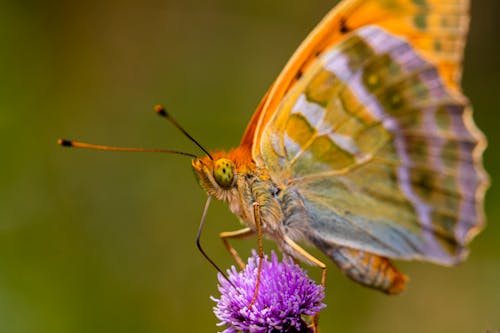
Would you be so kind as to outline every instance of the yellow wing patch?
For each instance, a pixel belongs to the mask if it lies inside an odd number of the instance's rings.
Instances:
[[[461,65],[466,34],[468,30],[469,16],[469,0],[440,1],[434,0],[346,0],[337,5],[320,23],[310,34],[296,51],[271,87],[259,106],[242,139],[242,145],[252,145],[252,154],[256,162],[261,162],[260,155],[259,141],[265,126],[281,102],[284,96],[317,57],[347,36],[353,31],[367,25],[376,25],[404,38],[423,56],[435,65],[439,71],[446,85],[452,90],[459,91],[459,83],[461,75]]]

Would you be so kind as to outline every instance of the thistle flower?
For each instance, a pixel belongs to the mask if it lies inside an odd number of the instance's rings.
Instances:
[[[254,295],[259,259],[257,254],[254,250],[244,270],[239,273],[233,265],[228,271],[228,278],[231,282],[227,281],[220,273],[218,276],[219,284],[218,288],[221,294],[220,298],[211,298],[217,303],[214,309],[214,313],[220,321],[217,326],[227,326],[223,333],[247,332],[252,333],[299,332],[308,332],[309,330],[303,316],[312,316],[326,306],[322,302],[324,295],[324,289],[307,276],[307,273],[290,258],[285,258],[279,263],[276,253],[272,252],[270,262],[266,254],[263,260],[258,295],[254,303],[249,307]]]

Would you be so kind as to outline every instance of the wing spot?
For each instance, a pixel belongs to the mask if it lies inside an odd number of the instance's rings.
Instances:
[[[371,74],[368,78],[368,83],[370,87],[375,87],[379,85],[380,79],[378,75],[376,74]]]
[[[296,74],[295,77],[298,81],[303,75],[303,73],[302,69],[299,69]]]
[[[349,27],[347,25],[346,18],[341,18],[340,21],[340,32],[343,34],[345,34],[351,31]]]

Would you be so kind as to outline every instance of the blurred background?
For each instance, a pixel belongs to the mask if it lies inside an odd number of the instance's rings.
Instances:
[[[103,332],[217,332],[210,295],[217,295],[215,272],[195,249],[195,234],[206,197],[195,181],[188,158],[155,154],[125,154],[63,149],[55,143],[61,137],[112,145],[169,148],[200,153],[186,138],[152,111],[152,105],[162,102],[191,133],[209,149],[236,146],[258,102],[296,47],[336,1],[256,0],[242,2],[229,0],[67,1],[0,0],[0,149],[2,156],[0,167],[0,332],[14,333]],[[412,278],[406,293],[391,298],[349,282],[331,263],[325,308],[321,320],[322,332],[483,332],[500,328],[500,191],[494,185],[487,194],[488,228],[472,243],[471,256],[464,264],[450,269],[422,263],[399,263],[400,268]],[[499,21],[500,3],[496,0],[472,1],[472,24],[465,64],[464,89],[475,105],[475,119],[490,139],[484,162],[494,181],[500,174],[500,102]],[[219,232],[239,228],[238,221],[223,204],[214,203],[209,211],[203,242],[206,249],[223,268],[233,264],[217,236]],[[245,258],[257,242],[249,239],[235,244]],[[310,268],[311,275],[319,279],[319,271]],[[266,251],[274,247],[267,241]]]

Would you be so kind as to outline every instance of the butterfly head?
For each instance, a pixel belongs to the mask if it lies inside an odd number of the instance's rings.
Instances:
[[[234,162],[230,159],[224,157],[211,159],[208,157],[198,158],[192,161],[192,165],[196,176],[202,188],[210,195],[212,195],[219,199],[223,199],[230,191],[236,187],[236,174]]]

